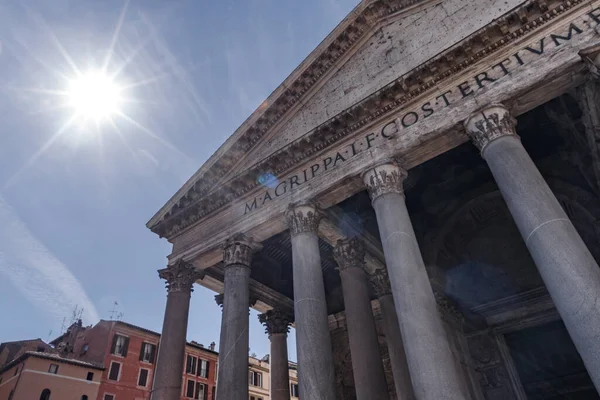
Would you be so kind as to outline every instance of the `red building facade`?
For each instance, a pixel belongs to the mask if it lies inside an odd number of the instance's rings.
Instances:
[[[103,320],[92,327],[73,326],[62,336],[52,342],[57,348],[61,342],[71,352],[71,356],[86,361],[98,363],[105,365],[98,394],[98,400],[148,400],[150,396],[160,335],[155,332],[123,322]],[[218,353],[213,350],[206,348],[194,341],[186,344],[186,353],[182,385],[181,400],[197,399],[202,400],[214,400],[216,385],[216,372]]]

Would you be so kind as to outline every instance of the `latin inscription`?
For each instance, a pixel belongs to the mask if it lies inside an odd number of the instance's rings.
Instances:
[[[375,145],[395,137],[399,132],[412,127],[454,103],[471,96],[487,85],[507,76],[537,57],[542,56],[549,46],[559,47],[571,40],[575,35],[583,33],[585,26],[572,23],[568,28],[568,32],[560,34],[551,34],[547,37],[543,37],[536,43],[531,44],[517,51],[513,55],[490,67],[488,71],[482,72],[459,84],[454,88],[438,95],[423,104],[419,108],[408,111],[396,119],[385,124],[381,129],[367,134],[345,147],[303,170],[280,181],[274,176],[268,173],[263,175],[258,181],[267,189],[261,194],[245,204],[244,215],[262,207],[269,202],[292,191],[317,176],[340,166],[360,153],[368,150]],[[586,15],[598,25],[600,21],[600,6]]]

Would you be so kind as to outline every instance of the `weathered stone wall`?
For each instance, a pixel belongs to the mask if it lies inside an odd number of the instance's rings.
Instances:
[[[446,0],[413,13],[397,17],[376,32],[330,80],[307,103],[299,112],[262,146],[258,147],[250,161],[264,158],[276,150],[296,139],[385,85],[407,73],[429,59],[454,45],[507,12],[523,3],[523,0],[479,0],[475,2],[467,2],[463,0]]]

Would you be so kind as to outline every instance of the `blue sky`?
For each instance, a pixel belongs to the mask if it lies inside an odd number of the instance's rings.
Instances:
[[[3,316],[0,328],[0,341],[58,336],[64,318],[69,319],[75,305],[83,309],[84,323],[90,324],[109,317],[115,300],[126,321],[160,332],[167,293],[155,270],[165,267],[170,245],[145,228],[145,223],[356,4],[358,0],[315,0],[293,1],[270,0],[206,1],[180,0],[131,0],[128,4],[114,0],[33,0],[26,2],[11,0],[0,3],[0,312]],[[114,124],[107,122],[66,125],[73,114],[61,93],[77,70],[101,69],[104,64],[125,88],[122,112],[126,117],[114,116]],[[188,338],[208,345],[219,338],[221,312],[210,291],[197,285],[192,297]],[[253,311],[250,330],[251,350],[261,356],[268,353],[268,340]],[[292,332],[289,357],[296,359]]]

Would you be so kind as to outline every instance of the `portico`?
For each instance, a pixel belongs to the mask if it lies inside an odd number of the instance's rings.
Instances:
[[[160,275],[171,284],[184,271],[202,285],[224,295],[217,400],[247,399],[248,307],[259,309],[271,340],[272,399],[290,398],[283,370],[288,324],[296,329],[300,393],[301,399],[554,399],[557,393],[570,393],[571,398],[593,398],[600,386],[600,308],[596,300],[600,295],[600,201],[600,88],[600,1],[486,1],[469,8],[454,0],[403,2],[363,1],[335,30],[156,215],[147,226],[174,244],[168,267]],[[161,362],[176,363],[188,312],[190,283],[187,303],[169,292],[163,337],[177,336],[159,354],[153,399],[176,399],[177,390],[161,390],[181,384],[161,368]]]

